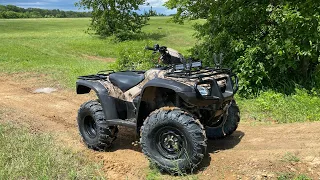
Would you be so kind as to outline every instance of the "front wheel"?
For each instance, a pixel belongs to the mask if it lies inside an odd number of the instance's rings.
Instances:
[[[211,127],[207,126],[206,129],[206,134],[209,140],[210,139],[220,139],[228,136],[232,134],[237,128],[240,121],[240,112],[238,107],[234,100],[232,101],[225,113],[225,117],[222,117],[222,123],[215,127]]]
[[[198,120],[196,120],[189,114],[177,108],[160,108],[150,114],[148,118],[144,122],[143,126],[141,129],[141,140],[140,138],[143,153],[148,156],[149,160],[157,166],[160,170],[175,174],[178,173],[184,173],[189,172],[196,168],[203,158],[206,152],[206,137],[204,129]]]

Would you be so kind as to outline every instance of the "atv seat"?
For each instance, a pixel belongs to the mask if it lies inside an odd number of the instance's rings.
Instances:
[[[124,92],[138,84],[142,81],[144,80],[144,74],[140,74],[135,72],[127,71],[125,72],[119,72],[113,73],[109,75],[109,79],[111,83],[119,88]]]

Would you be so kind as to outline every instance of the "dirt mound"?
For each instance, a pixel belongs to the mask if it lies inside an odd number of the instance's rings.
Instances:
[[[246,122],[242,122],[236,132],[228,138],[222,140],[208,141],[208,155],[202,164],[202,170],[197,172],[199,179],[273,179],[281,175],[304,174],[315,179],[320,177],[320,123],[301,123],[277,125],[261,125],[253,126]],[[133,130],[124,128],[120,128],[119,136],[110,152],[97,152],[89,150],[81,142],[76,123],[76,119],[77,111],[80,105],[87,100],[95,98],[95,94],[85,95],[76,95],[74,91],[59,89],[50,93],[34,93],[34,89],[49,87],[47,83],[31,77],[21,82],[18,77],[14,80],[5,77],[0,80],[0,107],[4,112],[5,118],[2,119],[24,125],[34,131],[49,132],[54,134],[57,141],[63,145],[71,147],[76,151],[82,151],[98,160],[103,162],[105,171],[110,179],[145,179],[146,174],[148,167],[148,161],[141,152],[140,147],[132,144],[136,140]],[[162,178],[174,178],[165,176]]]

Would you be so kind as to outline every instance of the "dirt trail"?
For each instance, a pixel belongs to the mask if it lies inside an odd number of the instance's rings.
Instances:
[[[315,179],[320,178],[320,123],[302,123],[278,125],[259,125],[253,126],[244,121],[233,135],[223,140],[208,141],[208,155],[202,164],[202,169],[197,172],[199,179],[274,179],[278,176],[285,173],[298,174],[304,174]],[[40,94],[32,93],[36,88],[47,87],[48,83],[44,83],[35,78],[30,78],[22,80],[9,80],[3,77],[0,81],[0,110],[4,111],[4,118],[0,119],[11,121],[26,126],[33,131],[48,132],[53,133],[58,142],[66,146],[72,147],[76,151],[82,151],[98,160],[102,160],[104,165],[104,169],[110,179],[145,179],[146,174],[148,167],[148,162],[142,153],[139,146],[131,145],[135,140],[134,131],[124,128],[120,128],[119,136],[110,152],[97,152],[89,150],[83,145],[78,134],[76,119],[77,110],[82,103],[94,97],[94,95],[76,95],[73,91],[60,89],[50,94]],[[299,158],[298,162],[290,161],[293,156]],[[170,176],[162,176],[167,179],[174,178]]]

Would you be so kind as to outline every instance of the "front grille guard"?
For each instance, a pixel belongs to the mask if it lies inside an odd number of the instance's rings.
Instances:
[[[225,99],[232,96],[237,92],[238,88],[238,78],[236,75],[232,74],[223,78],[224,79],[226,79],[226,88],[223,93],[221,89],[221,88],[218,84],[216,79],[213,78],[213,79],[201,81],[195,83],[194,88],[198,96],[209,100],[220,100]],[[201,95],[198,89],[198,86],[203,84],[210,84],[210,94],[206,96],[205,95]],[[234,77],[234,80],[231,79]]]
[[[238,90],[239,85],[238,84],[238,78],[236,74],[232,73],[231,69],[221,68],[222,69],[214,68],[204,68],[206,69],[201,69],[185,72],[181,71],[175,72],[170,72],[165,75],[168,77],[179,78],[198,79],[198,83],[195,83],[194,88],[198,96],[209,100],[220,100],[225,99],[234,95]],[[205,95],[201,95],[198,89],[198,85],[202,85],[205,84],[210,84],[210,94],[206,96]],[[220,85],[219,87],[218,82],[223,80],[226,80],[226,86],[224,91],[222,91]],[[226,76],[215,78],[215,76],[222,75],[222,74],[226,74]]]

